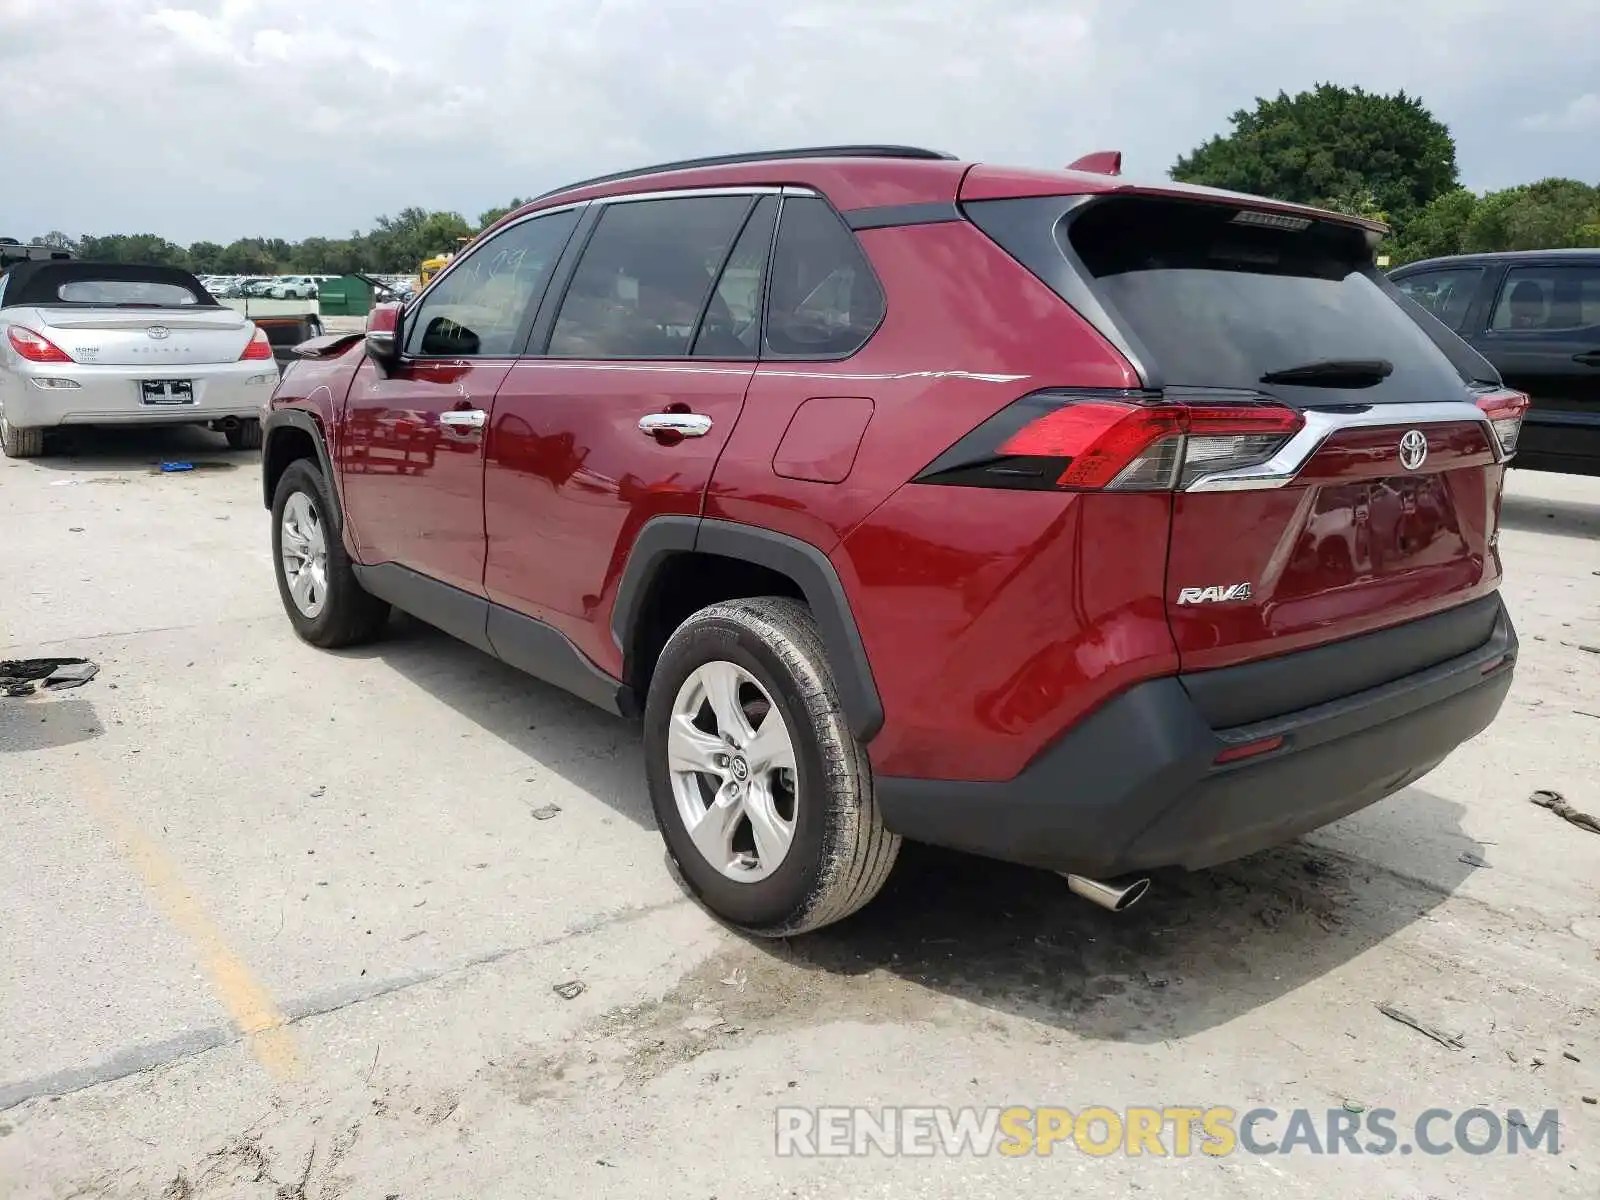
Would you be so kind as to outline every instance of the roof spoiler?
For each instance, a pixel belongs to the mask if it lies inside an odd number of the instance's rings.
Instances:
[[[1113,150],[1092,152],[1077,159],[1065,169],[1069,170],[1114,176],[1119,176],[1121,172],[1122,152]]]

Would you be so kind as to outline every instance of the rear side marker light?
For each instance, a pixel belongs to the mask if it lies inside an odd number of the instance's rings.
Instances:
[[[271,359],[274,354],[266,332],[261,327],[256,327],[253,335],[240,357],[240,361],[262,361]]]
[[[1184,488],[1201,476],[1257,465],[1270,459],[1305,423],[1301,413],[1269,400],[1177,402],[1145,394],[1042,391],[1025,396],[974,430],[917,476],[917,482],[1033,490],[1166,491]]]
[[[1510,457],[1516,449],[1522,423],[1531,399],[1524,393],[1507,389],[1483,394],[1476,398],[1476,404],[1490,420],[1504,457]]]
[[[13,325],[7,329],[8,339],[15,352],[26,361],[37,363],[71,363],[76,361],[45,337],[32,330],[22,326]]]
[[[1282,747],[1285,742],[1285,736],[1276,736],[1257,741],[1229,747],[1218,754],[1213,761],[1217,766],[1246,759],[1269,753]]]
[[[74,380],[62,378],[44,377],[36,377],[31,380],[33,386],[42,390],[71,390],[80,388],[81,384]]]

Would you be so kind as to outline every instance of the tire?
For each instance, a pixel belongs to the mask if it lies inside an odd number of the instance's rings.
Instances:
[[[389,605],[366,592],[357,581],[342,541],[326,517],[337,509],[331,488],[316,465],[307,458],[290,463],[277,484],[272,509],[272,550],[279,593],[286,612],[297,634],[308,643],[329,650],[373,640],[383,629],[389,616]],[[307,509],[322,533],[322,585],[313,598],[321,601],[302,607],[293,590],[285,560],[285,512],[293,507],[304,530]],[[314,547],[316,538],[305,538],[307,544]]]
[[[233,428],[224,431],[229,447],[235,450],[259,450],[263,443],[263,431],[261,423],[258,419],[245,419]]]
[[[902,840],[885,829],[875,799],[869,759],[849,730],[814,619],[805,604],[785,597],[758,597],[717,604],[693,614],[668,640],[655,670],[646,701],[644,743],[648,787],[655,814],[673,864],[691,894],[713,914],[746,933],[764,937],[790,936],[837,922],[865,906],[884,887]],[[716,718],[712,698],[717,680],[735,679],[745,728],[734,730],[733,756],[716,753],[726,722]],[[774,717],[783,723],[772,734],[787,733],[793,770],[764,772],[759,759]],[[716,774],[675,770],[668,754],[674,749],[702,761],[724,760]],[[738,781],[746,815],[702,825],[700,812],[735,813],[722,799]],[[760,811],[769,844],[786,829],[788,839],[782,855],[767,855],[748,814]],[[714,863],[689,831],[692,817],[722,864]]]
[[[14,459],[37,457],[43,454],[44,438],[44,430],[40,427],[21,428],[13,426],[0,416],[0,448],[6,457]]]

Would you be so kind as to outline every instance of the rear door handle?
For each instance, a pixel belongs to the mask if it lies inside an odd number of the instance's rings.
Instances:
[[[710,417],[692,413],[651,413],[639,419],[638,427],[641,432],[653,436],[665,434],[683,437],[703,437],[712,430],[712,421]]]
[[[1573,356],[1574,361],[1584,365],[1595,366],[1600,366],[1600,350],[1580,353]]]
[[[454,410],[441,413],[438,419],[439,425],[461,428],[481,428],[486,424],[487,414],[482,410]]]

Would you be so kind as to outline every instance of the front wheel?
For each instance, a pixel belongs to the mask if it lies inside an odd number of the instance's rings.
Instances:
[[[357,581],[338,531],[330,521],[336,503],[327,480],[310,460],[300,459],[290,464],[277,484],[272,511],[274,563],[279,592],[287,615],[301,639],[329,650],[371,640],[385,627],[390,606],[365,591]]]
[[[875,799],[868,756],[849,731],[811,610],[793,598],[761,597],[716,604],[693,615],[667,641],[652,679],[645,710],[645,752],[648,784],[655,815],[673,861],[692,894],[712,912],[746,932],[771,938],[801,933],[841,920],[867,904],[883,887],[898,854],[901,839],[884,828]]]

